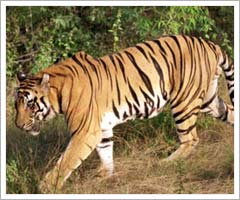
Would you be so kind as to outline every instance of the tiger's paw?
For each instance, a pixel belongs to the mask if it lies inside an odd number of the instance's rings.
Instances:
[[[98,176],[101,177],[108,178],[113,176],[113,167],[109,168],[108,168],[101,166],[98,170]]]
[[[39,193],[47,194],[50,193],[54,193],[54,187],[53,187],[46,182],[47,181],[42,180],[40,183],[39,188],[38,186]]]
[[[62,188],[63,184],[63,183],[58,176],[58,174],[53,172],[54,171],[51,171],[47,173],[44,178],[40,183],[39,188],[38,188],[40,192],[44,194],[48,193],[52,194],[57,193],[58,190]]]
[[[195,146],[197,145],[197,142],[188,142],[190,143],[181,144],[179,148],[169,156],[166,158],[162,159],[163,162],[168,162],[175,161],[181,159],[185,159],[189,157],[191,155],[192,155],[195,150]]]

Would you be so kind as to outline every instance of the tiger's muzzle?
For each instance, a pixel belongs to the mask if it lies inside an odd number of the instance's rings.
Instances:
[[[29,133],[34,136],[35,136],[39,135],[40,131],[40,122],[34,119],[32,119],[32,120],[26,123],[26,122],[18,120],[15,121],[16,126],[22,130],[24,130],[28,133]]]

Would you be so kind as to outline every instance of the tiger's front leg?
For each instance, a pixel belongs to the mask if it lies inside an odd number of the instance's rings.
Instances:
[[[99,171],[100,176],[105,177],[109,177],[113,175],[114,166],[113,159],[113,140],[112,142],[113,133],[112,129],[108,130],[102,130],[102,137],[101,142],[97,145],[96,149],[101,161],[101,165]]]
[[[40,184],[39,189],[42,193],[54,193],[61,189],[65,180],[69,177],[73,170],[77,168],[90,154],[95,148],[96,146],[99,142],[101,138],[101,131],[94,132],[87,134],[89,135],[78,134],[76,133],[72,138],[65,151],[61,156],[54,168],[46,174]]]

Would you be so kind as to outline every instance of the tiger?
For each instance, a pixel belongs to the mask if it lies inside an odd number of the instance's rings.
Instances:
[[[95,58],[85,52],[81,51],[66,59],[55,63],[34,75],[30,75],[22,72],[18,73],[15,99],[16,119],[16,126],[34,136],[40,133],[41,124],[59,114],[63,114],[71,136],[70,142],[53,168],[45,174],[39,185],[39,190],[44,193],[60,190],[70,174],[96,149],[101,161],[100,172],[107,177],[112,176],[114,172],[113,153],[113,127],[129,120],[151,118],[161,113],[165,105],[169,105],[176,125],[176,130],[180,143],[179,148],[163,161],[173,161],[180,158],[186,159],[199,142],[196,127],[197,118],[200,112],[209,114],[234,126],[234,65],[229,56],[222,50],[220,46],[208,40],[198,37],[183,35],[167,35],[156,39],[144,41],[115,53]],[[231,104],[226,103],[218,94],[218,79],[223,70],[225,75]]]

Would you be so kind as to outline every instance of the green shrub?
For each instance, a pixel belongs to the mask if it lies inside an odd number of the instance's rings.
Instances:
[[[21,70],[29,72],[35,73],[53,63],[59,56],[65,58],[81,50],[85,51],[95,57],[104,55],[135,44],[144,40],[156,38],[162,35],[175,34],[185,34],[194,35],[209,39],[220,44],[233,57],[233,7],[212,7],[190,6],[179,6],[135,7],[39,7],[7,7],[7,64],[6,69],[8,78],[15,77],[16,72]],[[219,21],[219,16],[224,19]]]
[[[27,168],[23,169],[20,169],[17,163],[17,161],[12,159],[13,160],[9,160],[6,166],[6,171],[7,189],[7,193],[29,193],[29,189],[28,187],[30,179],[29,172]]]

